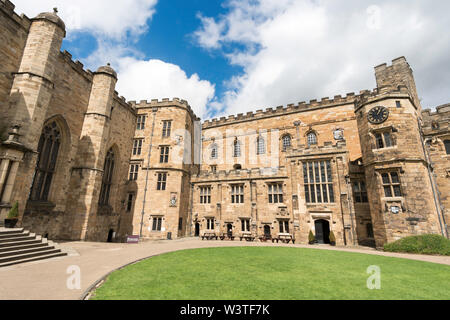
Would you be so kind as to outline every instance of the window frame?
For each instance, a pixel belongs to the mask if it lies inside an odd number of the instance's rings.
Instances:
[[[289,228],[290,219],[278,219],[279,229],[279,233],[282,234],[290,234],[290,226]]]
[[[256,142],[256,154],[258,155],[262,155],[266,154],[266,145],[265,140],[262,136],[258,136]]]
[[[161,146],[159,147],[160,151],[160,163],[169,163],[170,147],[171,146]]]
[[[61,148],[62,140],[62,131],[56,120],[54,120],[45,125],[41,133],[38,146],[38,157],[34,173],[34,175],[29,197],[31,201],[48,201],[54,176],[56,173],[56,168]],[[8,176],[12,166],[12,161],[9,163]],[[5,190],[0,190],[3,194]],[[4,189],[6,186],[5,182]]]
[[[165,191],[167,186],[167,179],[168,173],[166,172],[158,172],[157,175],[157,191]]]
[[[377,150],[393,147],[395,146],[395,142],[393,138],[392,131],[385,130],[381,130],[373,133],[375,140],[375,145]]]
[[[390,171],[386,171],[380,172],[381,186],[382,184],[384,196],[386,198],[401,198],[403,197],[403,193],[401,183],[400,175],[398,170],[392,170]],[[394,182],[394,178],[393,180],[392,176],[394,173],[397,178],[397,182]],[[387,175],[389,182],[388,181],[387,183],[385,179],[386,175]],[[386,191],[389,190],[388,192]]]
[[[283,182],[272,182],[267,184],[268,196],[268,200],[269,204],[283,204],[284,202]]]
[[[200,200],[200,204],[211,204],[211,193],[212,187],[210,186],[200,186],[199,189]]]
[[[244,198],[245,192],[245,185],[243,184],[234,184],[232,185],[231,186],[231,203],[234,204],[244,204],[245,200],[245,196]]]
[[[247,233],[251,232],[250,221],[250,219],[248,218],[241,218],[241,232],[243,233]]]
[[[309,131],[306,136],[307,143],[308,147],[314,146],[318,145],[318,137],[317,133],[313,131]]]
[[[129,181],[137,181],[138,177],[139,169],[140,165],[135,163],[131,163],[130,165],[129,172]]]
[[[172,126],[172,121],[174,120],[163,120],[162,123],[163,121],[162,137],[165,138],[169,137],[171,136]]]
[[[366,184],[364,180],[353,180],[352,183],[352,188],[353,192],[354,200],[357,203],[368,203],[368,195],[367,188]]]
[[[136,125],[136,130],[142,131],[140,130],[145,130],[147,116],[146,114],[142,114],[137,116]]]
[[[214,231],[215,229],[215,218],[206,218],[206,230],[210,231]]]
[[[443,141],[444,145],[444,149],[447,155],[450,155],[450,139],[447,139]]]
[[[292,138],[290,134],[286,134],[282,136],[282,151],[286,152],[288,150],[291,148],[292,148]],[[287,144],[284,142],[289,141],[289,143]]]
[[[234,158],[238,158],[241,157],[242,154],[241,145],[240,141],[237,138],[233,143],[233,156]]]
[[[133,208],[134,202],[134,195],[135,197],[134,193],[128,193],[127,199],[126,212],[131,212]],[[131,196],[131,200],[130,198]]]
[[[151,231],[154,232],[161,232],[162,230],[162,225],[163,217],[161,216],[152,216],[152,227]]]
[[[305,200],[307,204],[336,204],[336,199],[334,189],[332,159],[319,159],[315,160],[308,160],[303,162],[303,168]]]
[[[142,148],[144,139],[142,138],[135,138],[133,143],[133,147],[132,154],[134,156],[138,156],[142,155]]]

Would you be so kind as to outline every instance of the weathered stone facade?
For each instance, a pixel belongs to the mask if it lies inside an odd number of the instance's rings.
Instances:
[[[65,32],[64,22],[54,13],[43,13],[32,19],[14,14],[14,5],[7,0],[0,0],[0,115],[0,224],[15,201],[19,203],[20,225],[51,238],[102,241],[124,241],[128,235],[138,235],[146,239],[161,239],[200,235],[206,233],[275,237],[291,235],[299,243],[307,243],[310,230],[322,241],[329,242],[329,232],[333,231],[338,245],[380,245],[409,235],[431,233],[447,235],[447,222],[450,218],[450,109],[448,105],[438,107],[436,112],[422,111],[411,68],[403,57],[394,60],[391,66],[384,64],[375,68],[377,89],[280,107],[201,122],[187,102],[178,98],[135,102],[128,102],[115,91],[117,75],[109,65],[101,67],[95,72],[86,69],[67,52],[60,51]],[[378,122],[368,120],[375,107],[383,106],[387,116]]]

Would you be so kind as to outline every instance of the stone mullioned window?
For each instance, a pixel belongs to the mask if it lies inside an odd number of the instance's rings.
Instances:
[[[383,189],[384,189],[385,197],[389,198],[396,197],[402,197],[402,194],[400,181],[399,177],[398,172],[394,171],[392,172],[386,172],[381,174]]]
[[[135,139],[134,141],[133,148],[133,152],[132,150],[133,155],[141,155],[142,151],[143,139]]]
[[[167,120],[163,121],[163,124],[162,137],[170,137],[171,134],[172,122],[171,120]]]
[[[160,149],[160,163],[168,163],[169,161],[169,157],[170,147],[168,146],[161,146]]]
[[[314,161],[304,162],[303,165],[304,184],[306,203],[335,203],[334,194],[333,183],[331,165],[331,160],[322,160],[320,161]]]
[[[232,185],[231,188],[231,203],[236,204],[240,204],[244,203],[244,185],[240,185],[242,184],[238,185]]]
[[[268,185],[268,196],[269,202],[270,204],[274,204],[283,203],[283,190],[282,183],[272,183]]]
[[[140,164],[131,164],[130,167],[129,176],[129,180],[132,181],[136,181],[138,177],[139,165]]]
[[[137,124],[136,129],[139,130],[143,130],[145,129],[146,119],[147,118],[146,115],[139,115],[137,118]]]
[[[158,173],[157,188],[158,191],[162,191],[166,190],[167,177],[167,173]]]
[[[203,204],[210,204],[211,202],[211,186],[203,186],[205,187],[200,187],[200,203]]]
[[[366,203],[368,202],[368,198],[366,186],[364,181],[354,181],[353,184],[353,190],[355,202],[360,203]]]

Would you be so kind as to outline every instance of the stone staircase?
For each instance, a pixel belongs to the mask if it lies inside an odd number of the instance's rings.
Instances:
[[[0,227],[0,268],[13,265],[58,257],[67,256],[67,252],[62,252],[55,243],[46,239],[24,230],[25,229],[8,229]]]

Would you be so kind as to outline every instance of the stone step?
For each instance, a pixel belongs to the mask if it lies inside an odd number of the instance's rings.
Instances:
[[[0,243],[0,249],[3,248],[14,247],[22,245],[35,244],[41,243],[43,242],[39,239],[30,239],[32,240],[20,241],[16,241],[5,243]]]
[[[18,242],[30,240],[36,239],[36,237],[35,235],[31,235],[27,234],[29,235],[25,235],[18,237],[11,237],[0,239],[0,245],[1,243]]]
[[[24,229],[23,228],[15,229],[0,228],[0,235],[15,234],[20,234],[24,233]]]
[[[13,238],[17,238],[25,236],[29,236],[30,235],[29,231],[28,233],[24,233],[10,234],[0,234],[0,240],[2,239]]]
[[[4,248],[0,248],[0,253],[13,251],[18,250],[22,250],[35,248],[46,247],[48,246],[48,243],[44,243],[40,242],[40,243],[24,245],[20,245],[9,247]]]
[[[60,253],[55,253],[42,256],[39,256],[31,258],[27,258],[19,260],[12,261],[3,263],[0,263],[0,268],[14,265],[19,264],[25,263],[42,260],[48,259],[65,256],[68,254],[64,252],[58,252]]]
[[[41,247],[26,249],[20,249],[7,252],[0,253],[0,259],[6,257],[8,257],[18,255],[29,254],[33,253],[51,251],[55,249],[55,247],[53,246],[44,246],[46,247]]]
[[[25,253],[13,255],[6,257],[0,257],[0,265],[4,263],[20,260],[28,259],[37,257],[44,256],[51,254],[61,253],[61,249],[51,249],[53,250],[48,250],[39,252],[29,253]]]

